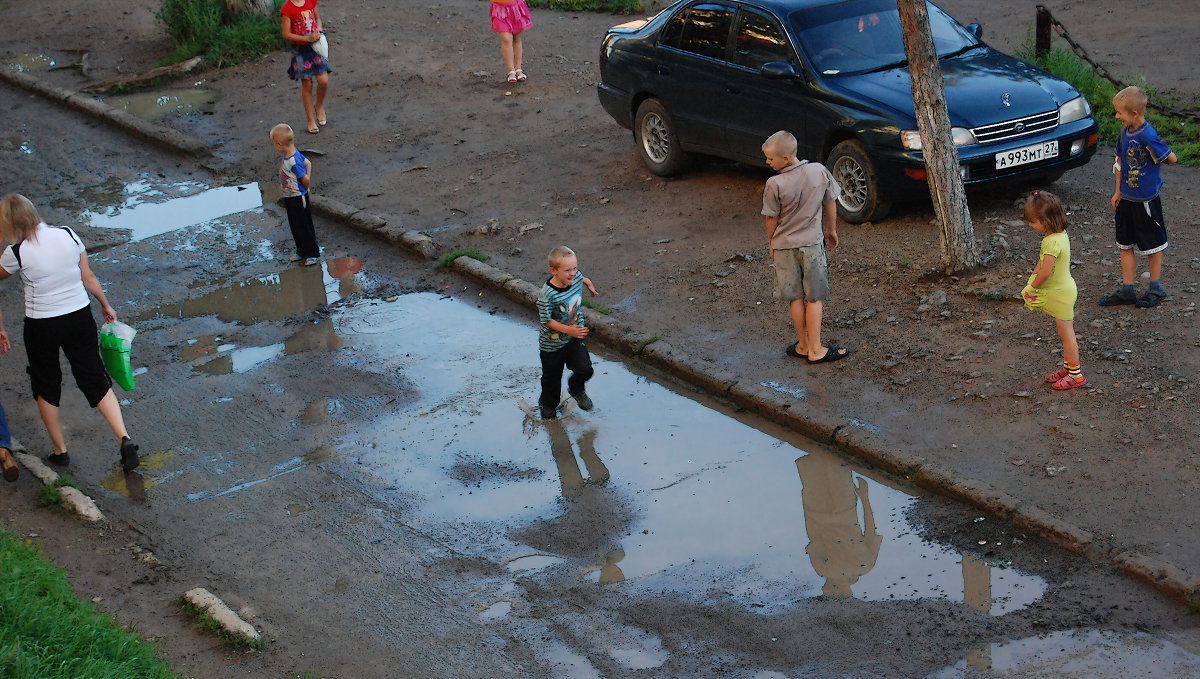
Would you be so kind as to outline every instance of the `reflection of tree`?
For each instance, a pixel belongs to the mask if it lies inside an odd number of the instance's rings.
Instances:
[[[851,586],[874,567],[883,538],[877,534],[866,479],[859,477],[857,487],[852,470],[830,455],[810,454],[795,460],[802,482],[802,500],[809,543],[806,548],[815,571],[826,580],[822,593],[831,597],[852,597]],[[863,505],[864,527],[860,527],[858,509],[860,498]]]

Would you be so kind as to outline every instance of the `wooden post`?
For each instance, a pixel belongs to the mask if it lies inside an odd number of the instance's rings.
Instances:
[[[1042,57],[1049,51],[1052,37],[1051,32],[1051,16],[1049,10],[1039,4],[1036,11],[1035,38],[1035,56]]]
[[[981,262],[965,194],[957,150],[953,142],[942,76],[930,28],[926,0],[897,0],[911,76],[917,123],[921,139],[929,186],[936,214],[942,234],[942,260],[946,273],[958,273],[978,267]]]

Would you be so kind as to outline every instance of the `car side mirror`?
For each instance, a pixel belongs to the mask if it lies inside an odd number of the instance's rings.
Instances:
[[[977,40],[982,40],[983,30],[981,24],[977,23],[972,23],[966,26],[966,28]]]
[[[760,72],[763,77],[775,80],[798,79],[800,76],[793,64],[785,61],[774,61],[763,64]]]

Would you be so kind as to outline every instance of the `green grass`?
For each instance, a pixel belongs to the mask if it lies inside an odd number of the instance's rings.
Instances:
[[[64,474],[51,484],[45,484],[39,489],[36,501],[37,506],[49,508],[62,511],[66,511],[66,507],[59,492],[59,488],[63,486],[69,486],[79,489],[79,484],[75,478],[68,474]]]
[[[270,17],[241,13],[232,17],[228,24],[224,20],[224,0],[163,0],[156,16],[165,26],[176,47],[165,63],[176,63],[198,55],[204,56],[210,66],[221,67],[257,58],[283,46],[278,11],[284,0],[274,0],[274,12]]]
[[[602,314],[607,315],[611,314],[611,310],[606,306],[589,298],[584,298],[582,304],[584,306],[594,310]]]
[[[1121,124],[1114,116],[1112,99],[1118,88],[1100,76],[1084,61],[1068,49],[1059,47],[1051,49],[1043,56],[1037,57],[1030,42],[1015,51],[1017,56],[1034,64],[1069,82],[1084,95],[1092,107],[1093,114],[1100,124],[1100,142],[1108,146],[1115,146]],[[1149,109],[1146,116],[1160,136],[1177,155],[1180,163],[1186,165],[1200,165],[1200,121],[1190,121]],[[1132,84],[1146,89],[1152,102],[1183,109],[1182,103],[1172,99],[1148,86],[1144,80]]]
[[[439,267],[444,268],[450,268],[455,260],[463,255],[482,262],[487,262],[488,256],[483,254],[472,248],[454,250],[444,255],[439,259]]]
[[[655,335],[648,338],[644,338],[636,343],[633,350],[633,354],[639,354],[643,352],[647,346],[660,340],[661,336]]]
[[[11,679],[183,679],[171,671],[157,655],[157,649],[134,633],[118,628],[110,617],[75,595],[63,571],[41,557],[36,544],[18,539],[6,531],[0,529],[0,677]]]
[[[262,649],[263,643],[261,639],[253,640],[237,634],[232,634],[227,630],[214,618],[203,609],[192,604],[181,594],[175,600],[175,604],[186,614],[210,633],[223,641],[228,647],[240,651]]]
[[[639,13],[643,11],[643,6],[639,0],[527,0],[528,6],[565,11],[583,11],[606,12],[617,14],[628,14]]]

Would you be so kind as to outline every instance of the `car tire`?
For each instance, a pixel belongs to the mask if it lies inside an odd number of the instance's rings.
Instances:
[[[673,121],[662,102],[656,99],[647,99],[638,106],[634,122],[634,137],[639,152],[645,164],[653,174],[664,177],[676,175],[686,169],[690,159],[688,155],[681,150]]]
[[[883,218],[890,211],[891,204],[880,199],[878,179],[873,165],[862,143],[856,140],[846,140],[836,145],[826,159],[826,165],[841,188],[841,193],[837,201],[838,215],[847,222],[857,224]]]

